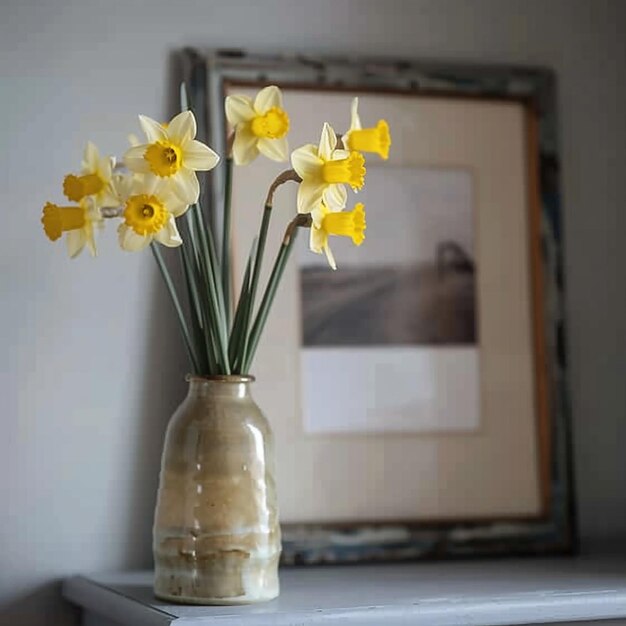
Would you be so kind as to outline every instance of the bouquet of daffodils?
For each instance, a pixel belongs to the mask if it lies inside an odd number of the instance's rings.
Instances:
[[[287,136],[290,122],[279,87],[269,86],[261,90],[254,100],[241,94],[226,97],[225,114],[231,127],[224,162],[225,182],[221,237],[217,242],[213,227],[199,203],[200,185],[197,174],[216,168],[221,158],[208,146],[196,139],[196,119],[188,108],[184,85],[181,89],[182,112],[164,125],[143,115],[138,118],[146,139],[144,144],[131,134],[131,145],[118,165],[114,157],[101,157],[95,145],[87,144],[80,173],[65,176],[62,190],[72,205],[63,207],[48,202],[43,209],[42,225],[49,240],[56,241],[65,233],[69,256],[76,257],[85,247],[96,256],[95,233],[110,219],[118,220],[118,238],[122,250],[137,251],[150,247],[174,304],[193,374],[200,375],[244,375],[248,372],[298,230],[309,229],[311,251],[326,255],[331,268],[337,269],[329,244],[329,236],[348,236],[357,247],[365,238],[365,210],[362,202],[347,210],[347,186],[356,192],[364,186],[366,170],[363,152],[373,152],[387,160],[391,142],[388,124],[382,119],[375,127],[363,128],[358,113],[358,99],[353,100],[350,129],[340,138],[329,124],[323,124],[319,145],[307,144],[291,152],[291,165],[270,184],[265,201],[259,232],[252,246],[236,303],[230,292],[230,211],[233,165],[246,166],[260,155],[281,163],[289,159]],[[261,294],[259,281],[275,193],[281,185],[292,180],[299,184],[295,216],[288,224],[267,283]],[[175,285],[159,247],[178,248],[184,283],[183,287]]]

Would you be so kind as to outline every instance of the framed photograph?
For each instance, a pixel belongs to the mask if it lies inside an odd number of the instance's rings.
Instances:
[[[235,92],[252,95],[267,84],[280,85],[290,117],[290,148],[317,142],[324,121],[342,133],[349,127],[352,98],[358,95],[360,115],[367,126],[386,118],[392,132],[392,150],[384,168],[376,157],[367,158],[367,184],[355,199],[367,209],[367,240],[360,248],[339,240],[332,245],[339,269],[332,272],[324,257],[309,252],[307,233],[301,233],[259,348],[255,396],[274,429],[285,563],[309,563],[479,555],[569,552],[576,547],[562,307],[560,220],[554,78],[548,70],[422,63],[403,60],[331,59],[294,56],[277,57],[187,50],[182,56],[182,73],[196,110],[204,113],[207,140],[220,151],[228,133],[218,98]],[[250,245],[258,229],[263,200],[253,194],[289,166],[258,158],[251,166],[235,169],[233,196],[233,262],[242,276]],[[276,197],[267,249],[278,248],[286,222],[294,215],[296,186],[283,186]],[[220,196],[219,178],[206,193]]]

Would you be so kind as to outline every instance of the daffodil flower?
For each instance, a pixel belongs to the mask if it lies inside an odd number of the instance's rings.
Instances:
[[[118,228],[119,245],[126,251],[137,251],[146,247],[154,240],[168,247],[175,247],[181,245],[182,241],[174,219],[184,214],[189,205],[176,195],[171,185],[155,176],[147,175],[145,177],[121,176],[116,181],[118,196],[123,206],[122,217],[124,221]]]
[[[102,218],[98,209],[93,202],[85,198],[75,206],[61,206],[48,202],[44,207],[41,221],[46,235],[52,241],[58,240],[65,231],[69,256],[74,259],[86,246],[93,257],[97,255],[94,234],[94,225],[102,226]]]
[[[226,97],[225,108],[227,120],[235,128],[235,136],[233,144],[233,158],[236,165],[246,165],[255,159],[260,153],[273,160],[281,162],[288,161],[288,144],[286,136],[289,130],[289,117],[283,107],[281,90],[275,86],[268,86],[260,91],[254,101],[245,95],[234,95]]]
[[[384,120],[379,120],[375,127],[367,128],[363,129],[358,112],[358,98],[354,98],[352,105],[351,116],[351,123],[349,131],[342,138],[343,144],[345,148],[352,151],[371,152],[378,154],[382,158],[387,160],[389,155],[389,149],[391,145],[391,138],[388,123]]]
[[[293,152],[291,156],[291,162],[293,167],[302,180],[298,188],[297,205],[298,213],[309,213],[319,207],[322,200],[329,209],[341,209],[345,207],[347,198],[345,184],[349,185],[355,190],[361,189],[364,184],[365,173],[364,158],[359,152],[336,149],[337,139],[335,132],[329,124],[325,123],[321,135],[319,146],[311,144],[304,145]]]
[[[65,178],[63,184],[63,192],[71,202],[79,202],[89,196],[96,207],[108,207],[115,206],[115,199],[111,185],[111,179],[116,160],[112,157],[101,157],[97,148],[93,143],[89,142],[85,148],[80,175],[68,174]]]
[[[219,161],[219,156],[205,144],[195,139],[197,129],[195,117],[189,110],[176,115],[168,124],[161,124],[146,116],[139,115],[140,123],[149,143],[133,146],[124,154],[124,162],[130,171],[141,173],[150,173],[169,183],[180,199],[188,204],[198,202],[200,187],[195,171],[205,171],[213,169]]]
[[[350,237],[355,245],[359,246],[364,242],[366,225],[364,205],[358,202],[352,211],[332,211],[323,203],[311,213],[312,222],[310,233],[310,249],[317,254],[325,253],[329,264],[333,270],[338,269],[328,241],[330,235]]]

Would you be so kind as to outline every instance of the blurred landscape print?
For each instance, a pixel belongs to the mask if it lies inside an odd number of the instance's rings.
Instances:
[[[378,176],[380,170],[372,168],[375,179],[371,186],[379,196],[381,186],[387,193],[384,197],[365,197],[368,224],[365,243],[356,249],[340,238],[330,238],[339,267],[337,271],[330,270],[323,260],[308,252],[300,266],[302,313],[303,347],[423,345],[435,346],[476,344],[476,270],[474,256],[472,181],[470,173],[457,169],[397,168],[390,177]]]

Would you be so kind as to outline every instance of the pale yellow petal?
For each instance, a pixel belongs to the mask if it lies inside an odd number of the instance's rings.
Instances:
[[[327,186],[325,190],[324,189],[323,199],[328,209],[334,212],[342,210],[346,207],[347,199],[347,190],[343,184],[332,184]]]
[[[123,250],[133,252],[141,250],[148,246],[152,238],[149,236],[143,236],[136,233],[133,229],[122,223],[118,228],[118,238],[120,246]]]
[[[171,182],[174,192],[180,199],[182,201],[188,204],[195,204],[198,200],[200,191],[199,182],[195,173],[191,170],[183,168],[177,174],[167,179]]]
[[[337,144],[337,139],[336,134],[332,127],[328,123],[324,123],[321,135],[318,151],[319,156],[324,160],[330,160]]]
[[[85,240],[86,246],[92,257],[97,257],[97,252],[95,240],[93,227],[90,226],[85,229]]]
[[[323,161],[319,158],[316,145],[311,144],[307,144],[293,151],[291,155],[291,163],[293,168],[303,180],[310,179],[317,179],[321,177],[321,169],[323,165]]]
[[[321,254],[325,245],[326,245],[328,237],[327,233],[319,228],[313,227],[310,230],[309,246],[311,251],[318,254]]]
[[[324,251],[326,255],[329,264],[332,269],[335,270],[337,269],[336,261],[328,243],[328,241],[324,247]]]
[[[170,178],[162,178],[150,173],[140,175],[136,175],[132,178],[131,189],[132,195],[144,194],[149,195],[160,193],[161,189],[174,187],[173,186]]]
[[[359,100],[357,96],[353,100],[351,108],[351,119],[350,130],[359,130],[362,128],[360,118],[358,112],[358,104]]]
[[[175,192],[175,188],[170,184],[165,187],[161,187],[156,193],[156,194],[166,207],[169,213],[170,213],[175,217],[179,217],[187,211],[189,204],[180,198]]]
[[[169,247],[175,247],[180,246],[183,242],[178,230],[173,216],[170,216],[164,228],[163,228],[154,235],[154,239],[163,245]]]
[[[254,102],[254,108],[257,113],[264,114],[270,109],[274,107],[283,108],[281,91],[277,86],[271,85],[259,91]]]
[[[80,254],[85,246],[86,242],[86,235],[83,229],[71,230],[67,232],[66,237],[67,250],[70,258],[74,258]]]
[[[113,188],[111,184],[107,184],[103,190],[98,196],[97,200],[98,204],[102,207],[114,207],[119,206],[120,202],[118,197]]]
[[[98,166],[97,170],[100,177],[106,182],[110,181],[115,163],[115,159],[112,157],[104,157],[99,159]]]
[[[148,163],[144,157],[148,145],[144,144],[142,145],[134,146],[128,149],[124,155],[123,158],[124,163],[128,169],[134,172],[143,173],[149,172],[150,168]]]
[[[299,213],[309,213],[315,209],[318,208],[323,196],[325,185],[314,181],[309,181],[305,180],[299,185],[297,197],[297,208]]]
[[[232,126],[236,126],[241,123],[249,121],[256,116],[252,101],[249,97],[241,95],[233,95],[227,97],[225,103],[225,109],[227,120]]]
[[[279,162],[284,162],[288,160],[288,141],[286,136],[278,139],[260,138],[257,144],[259,152],[270,159]]]
[[[237,128],[233,145],[233,158],[236,165],[245,165],[249,163],[258,156],[257,138],[250,130],[249,125],[245,124],[246,125],[241,125]]]
[[[333,161],[346,159],[350,156],[350,152],[349,150],[339,149],[335,149],[332,154],[330,160],[334,160]]]
[[[140,124],[147,138],[149,143],[153,143],[157,141],[165,141],[169,138],[166,130],[163,126],[153,119],[143,115],[139,115]]]
[[[111,183],[112,192],[119,205],[124,204],[131,194],[133,183],[133,176],[129,174],[120,174],[122,173],[113,175]]]
[[[199,171],[207,171],[212,169],[219,163],[219,156],[210,148],[205,144],[197,140],[191,140],[185,144],[183,152],[183,161],[184,167]]]
[[[88,142],[85,148],[82,165],[83,173],[92,173],[97,172],[99,165],[100,157],[98,149],[94,143]]]
[[[183,146],[188,142],[194,139],[196,135],[197,129],[195,117],[191,111],[183,111],[174,117],[169,123],[166,130],[169,140],[176,145]]]

